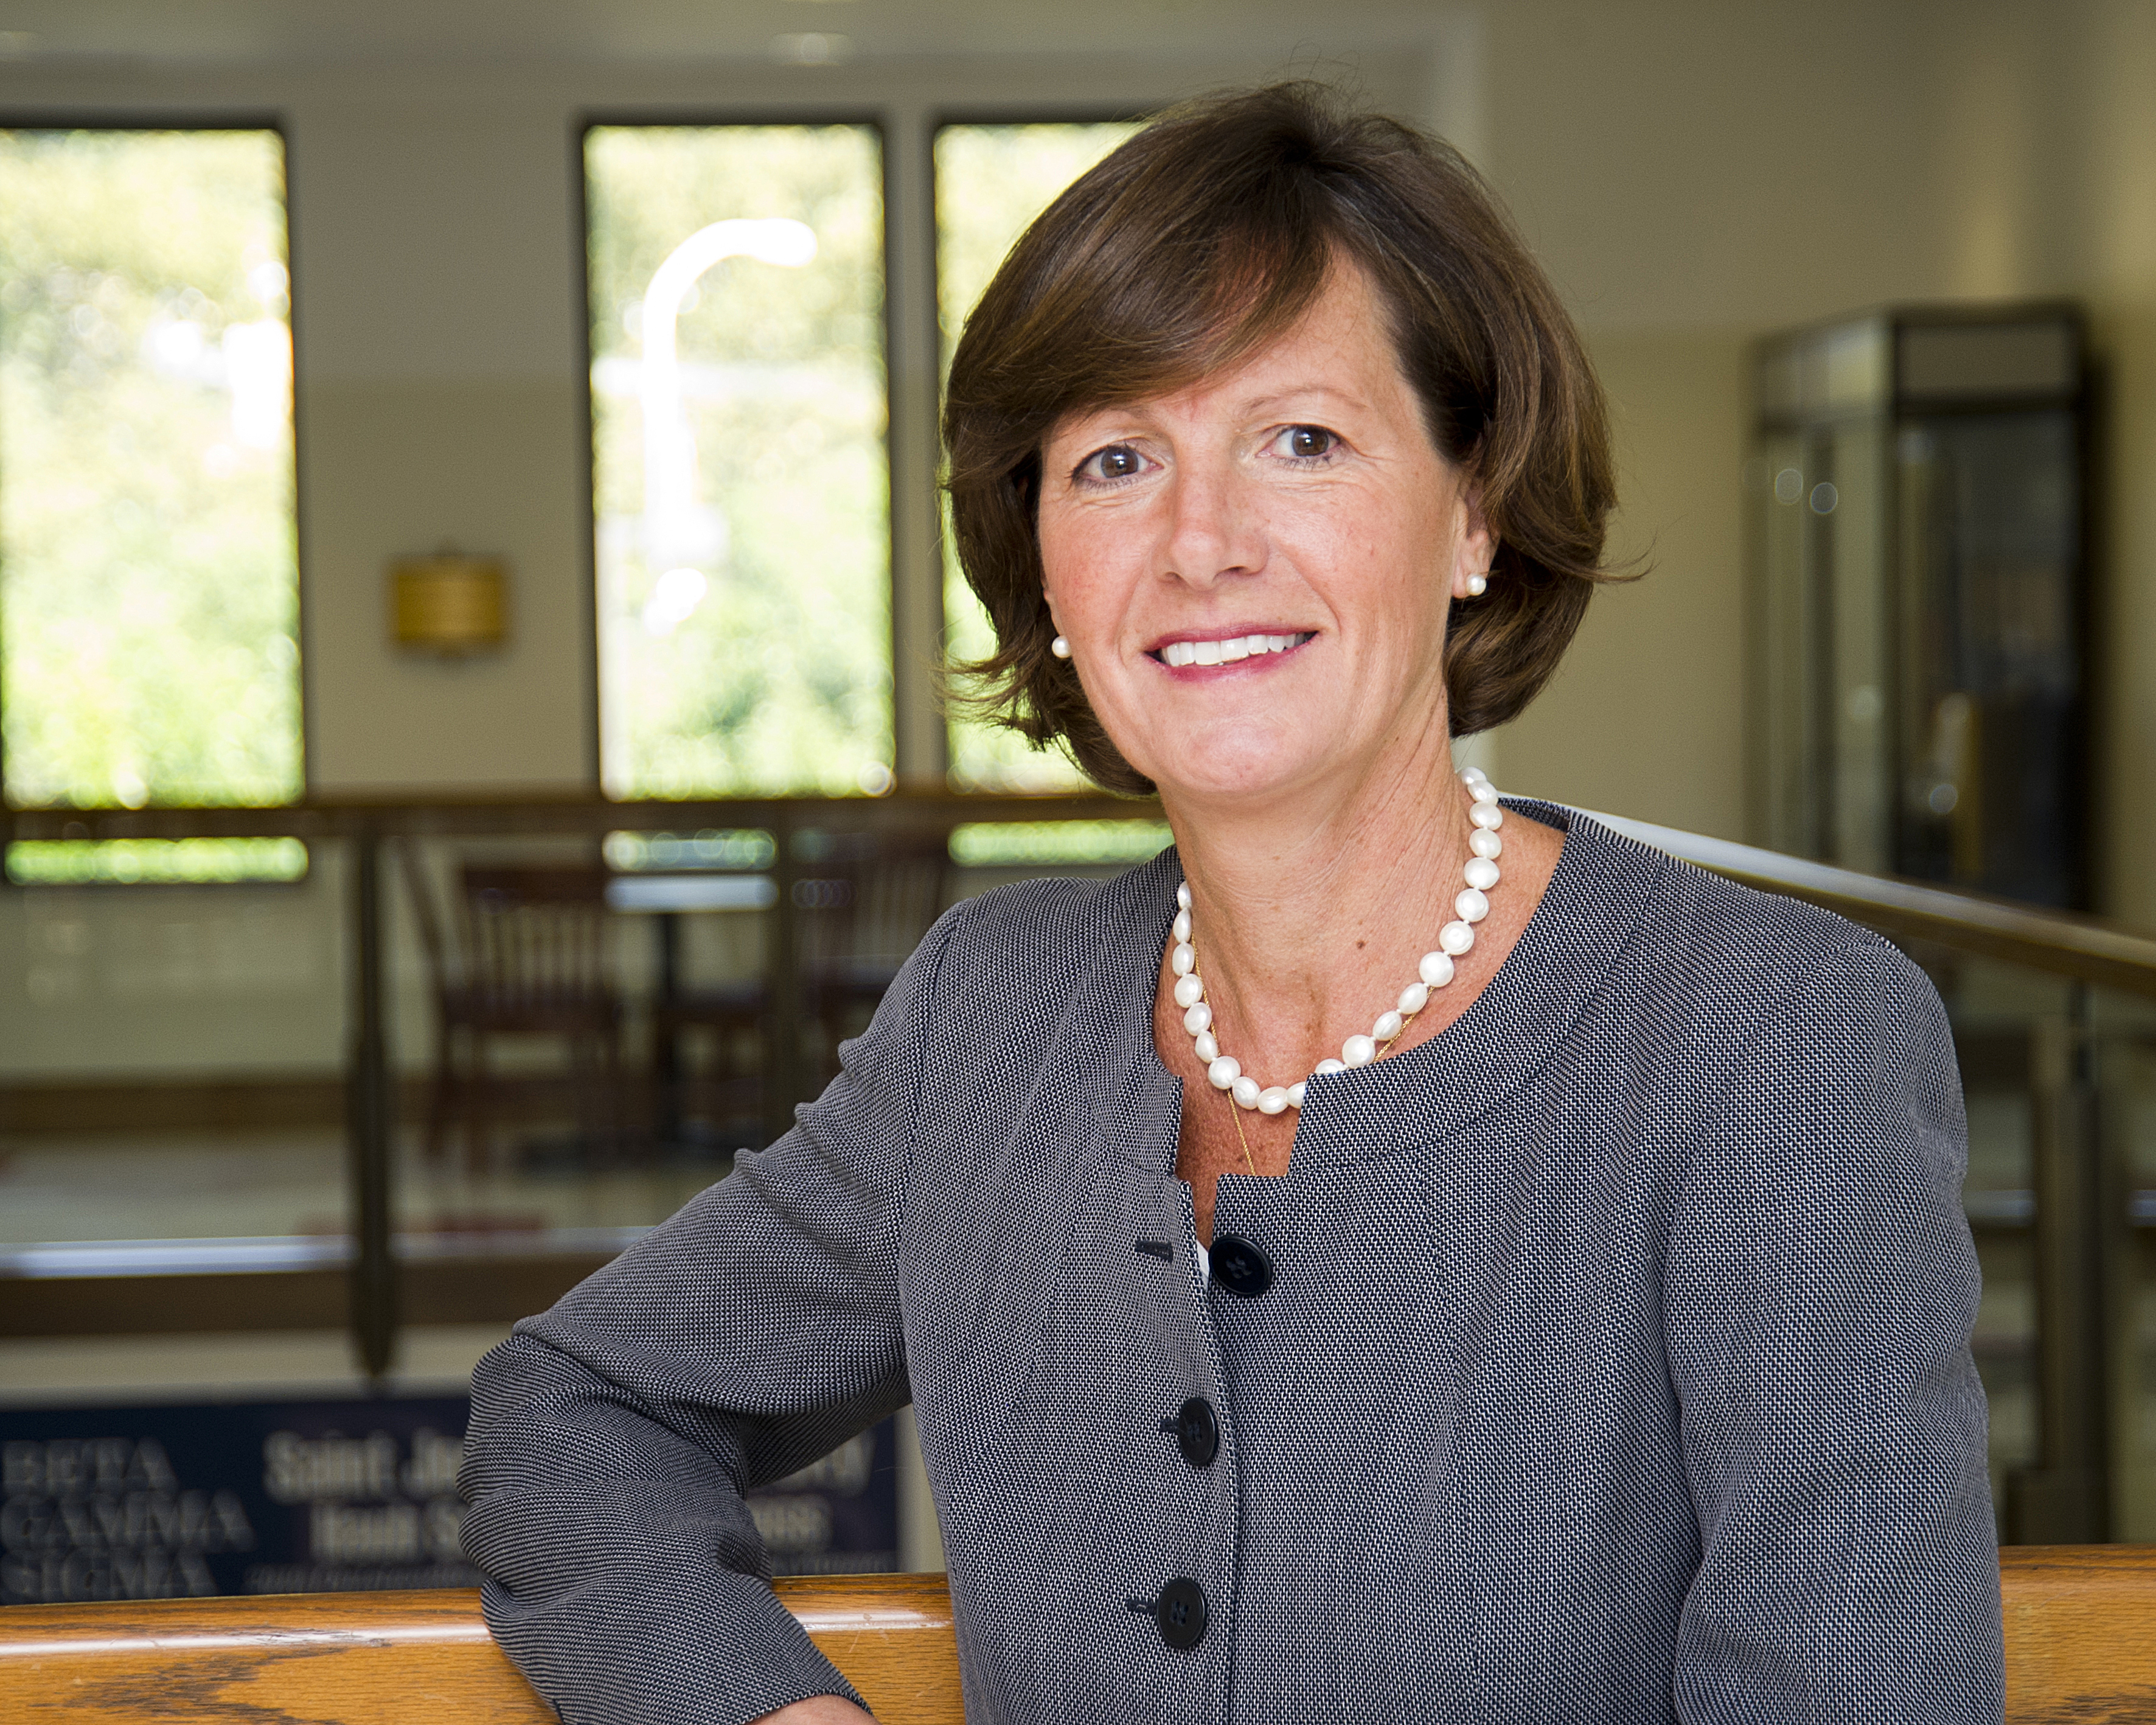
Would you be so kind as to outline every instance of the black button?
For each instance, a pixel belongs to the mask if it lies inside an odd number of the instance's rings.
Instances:
[[[1195,1580],[1178,1578],[1163,1587],[1155,1605],[1155,1617],[1162,1639],[1170,1647],[1182,1651],[1194,1648],[1204,1639],[1208,1625],[1208,1607],[1204,1590]]]
[[[1229,1235],[1216,1237],[1211,1250],[1212,1277],[1229,1292],[1245,1298],[1255,1298],[1264,1294],[1271,1285],[1275,1276],[1272,1262],[1261,1249],[1239,1236]]]
[[[1216,1417],[1208,1399],[1193,1397],[1183,1404],[1177,1414],[1163,1420],[1162,1430],[1176,1436],[1182,1455],[1194,1468],[1204,1468],[1214,1461],[1218,1452],[1219,1430]]]

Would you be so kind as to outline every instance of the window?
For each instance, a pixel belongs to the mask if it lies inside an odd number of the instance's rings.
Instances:
[[[7,801],[16,808],[280,803],[302,790],[291,374],[281,138],[272,130],[166,131],[0,131],[0,717]],[[142,853],[86,845],[11,845],[8,872],[15,880],[286,878],[305,868],[301,846],[224,845]]]
[[[615,798],[883,791],[891,784],[892,736],[880,142],[872,128],[850,126],[597,126],[585,135],[603,787]]]
[[[944,370],[968,316],[1019,235],[1060,192],[1138,129],[1135,122],[944,126],[936,134],[935,160],[939,319]],[[964,788],[1007,790],[1075,788],[1086,783],[1060,752],[1034,751],[1018,735],[1000,727],[954,716],[949,734],[952,781]],[[991,625],[947,549],[945,602],[947,639],[953,659],[976,660],[993,647]]]

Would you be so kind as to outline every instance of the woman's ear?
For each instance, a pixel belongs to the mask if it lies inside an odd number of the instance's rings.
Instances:
[[[1486,588],[1498,542],[1483,511],[1479,485],[1470,483],[1463,490],[1458,504],[1461,513],[1460,533],[1455,543],[1451,582],[1452,594],[1455,600],[1479,597]]]

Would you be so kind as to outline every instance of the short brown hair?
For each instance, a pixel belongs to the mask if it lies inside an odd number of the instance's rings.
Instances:
[[[1042,443],[1065,413],[1169,393],[1251,356],[1292,325],[1321,293],[1337,258],[1358,264],[1389,311],[1396,349],[1439,452],[1473,481],[1499,548],[1486,593],[1455,606],[1444,655],[1453,733],[1486,730],[1516,716],[1544,685],[1578,625],[1594,583],[1615,578],[1600,560],[1614,488],[1604,398],[1568,316],[1480,175],[1450,146],[1393,120],[1348,110],[1319,85],[1293,83],[1194,101],[1167,113],[1072,183],[1019,239],[970,316],[952,360],[943,421],[956,551],[997,632],[997,651],[962,670],[983,680],[972,703],[1041,746],[1060,738],[1087,774],[1108,788],[1142,793],[1152,787],[1120,756],[1094,716],[1069,662],[1055,658],[1036,531]]]

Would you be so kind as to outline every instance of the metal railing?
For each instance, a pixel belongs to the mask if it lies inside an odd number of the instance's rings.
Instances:
[[[805,833],[914,837],[949,833],[962,824],[1019,821],[1158,820],[1156,803],[1098,794],[1008,796],[928,793],[880,798],[737,798],[622,802],[576,796],[440,799],[325,799],[272,808],[23,810],[7,814],[7,838],[11,841],[283,838],[341,845],[349,855],[346,925],[352,983],[347,1015],[346,1087],[351,1243],[348,1260],[351,1323],[358,1360],[369,1378],[379,1381],[391,1368],[398,1327],[399,1269],[393,1232],[394,1136],[398,1116],[385,968],[385,845],[400,840],[547,836],[600,839],[609,833],[756,829],[772,834],[774,887],[765,971],[772,1020],[781,1026],[798,1023],[801,1012],[797,881],[800,879],[799,836]],[[805,1098],[797,1038],[772,1036],[764,1090],[773,1135],[790,1123],[793,1104]]]
[[[2095,984],[2156,998],[2156,939],[2102,921],[1895,878],[1870,875],[1729,841],[1597,813],[1594,819],[1657,849],[1748,885],[1813,902],[1892,937],[1928,940]]]
[[[399,1261],[392,1224],[397,1109],[385,968],[383,846],[395,841],[670,832],[757,829],[773,838],[764,978],[774,1024],[798,1024],[802,1010],[796,883],[803,877],[798,838],[810,831],[919,839],[976,823],[1160,819],[1156,803],[1098,795],[1019,796],[908,792],[881,798],[737,798],[620,803],[578,797],[321,801],[275,809],[16,811],[7,817],[7,836],[21,840],[290,836],[348,848],[346,930],[352,954],[346,1086],[351,1209],[351,1321],[359,1359],[371,1377],[388,1370],[398,1332]],[[1815,902],[1895,939],[2020,966],[2066,982],[2065,1009],[2032,1031],[2030,1068],[2034,1120],[2028,1225],[2033,1230],[2040,1420],[2036,1462],[2016,1484],[2020,1538],[2104,1538],[2112,1414],[2105,1280],[2126,1208],[2105,1172],[2091,1057],[2092,991],[2112,990],[2156,999],[2156,940],[2097,921],[1843,870],[1737,844],[1605,815],[1609,826],[1686,861],[1753,886]],[[787,1124],[806,1080],[797,1036],[770,1037],[764,1090],[773,1132]]]

